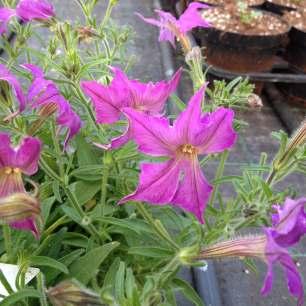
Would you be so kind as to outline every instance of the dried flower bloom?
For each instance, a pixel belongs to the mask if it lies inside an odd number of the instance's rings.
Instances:
[[[247,97],[247,102],[250,108],[259,108],[263,107],[263,103],[261,98],[259,98],[261,97],[253,93],[251,94]]]
[[[97,123],[108,123],[108,124],[117,122],[123,114],[122,109],[126,107],[129,107],[141,112],[156,116],[160,116],[164,109],[165,104],[169,96],[176,88],[180,79],[181,73],[179,69],[170,81],[162,81],[155,83],[142,83],[136,80],[129,80],[127,76],[118,68],[113,68],[114,77],[109,86],[102,85],[95,81],[85,81],[80,84],[84,92],[90,97],[95,109]],[[112,140],[109,148],[117,148],[125,144],[131,137],[131,132],[128,125],[124,134]]]
[[[142,19],[148,23],[156,26],[160,28],[160,32],[159,41],[169,41],[175,48],[175,37],[179,40],[183,47],[186,52],[190,50],[191,47],[186,35],[189,31],[196,27],[210,27],[209,23],[203,19],[199,12],[200,8],[201,9],[207,8],[208,6],[202,3],[196,2],[192,2],[178,20],[171,14],[167,12],[160,10],[156,10],[160,20],[158,20],[151,18],[144,18],[141,14],[135,13]]]
[[[47,295],[51,302],[53,306],[102,306],[101,302],[98,295],[91,291],[85,288],[77,282],[73,280],[65,280],[47,291]]]
[[[167,118],[159,118],[138,112],[130,108],[123,110],[129,119],[133,137],[137,144],[140,151],[152,156],[161,156],[170,157],[167,161],[160,163],[145,163],[141,165],[140,182],[135,192],[122,199],[120,203],[132,200],[139,201],[145,201],[159,205],[165,205],[170,203],[194,214],[200,222],[204,223],[203,213],[213,187],[206,181],[199,164],[198,155],[217,153],[221,152],[232,147],[236,139],[236,134],[232,128],[234,113],[231,109],[220,108],[213,112],[202,115],[201,106],[205,88],[204,87],[191,98],[185,111],[180,114],[171,127]]]
[[[37,198],[30,195],[26,193],[18,193],[14,193],[8,196],[0,198],[0,220],[5,223],[13,224],[17,222],[19,229],[23,220],[28,219],[36,219],[40,217],[40,204]]]
[[[0,132],[0,199],[16,193],[26,193],[22,178],[22,174],[28,175],[32,175],[36,173],[38,169],[38,161],[40,156],[41,146],[40,140],[32,137],[28,137],[24,138],[19,147],[14,148],[12,147],[9,135]],[[37,238],[38,232],[33,218],[28,218],[21,221],[17,221],[11,224],[14,228],[30,230]]]

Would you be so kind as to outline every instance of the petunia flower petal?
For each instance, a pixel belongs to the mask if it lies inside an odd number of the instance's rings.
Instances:
[[[12,17],[16,16],[16,11],[13,9],[5,7],[1,7],[3,8],[0,8],[0,35],[1,35],[7,32],[7,26],[9,22]]]
[[[78,133],[82,126],[82,123],[80,118],[72,109],[68,101],[66,101],[61,95],[58,100],[58,111],[57,118],[56,120],[58,125],[60,125],[63,129],[63,127],[68,129],[67,135],[65,140],[64,143],[64,148],[66,148],[69,141],[72,138]]]
[[[26,230],[31,231],[35,238],[38,239],[39,239],[39,232],[35,222],[34,218],[28,218],[23,220],[10,223],[10,226],[16,229],[21,230]]]
[[[265,249],[266,262],[268,266],[268,270],[266,276],[261,292],[264,295],[268,294],[272,289],[273,277],[273,265],[278,262],[281,264],[286,274],[288,287],[290,293],[294,296],[298,298],[298,305],[302,306],[304,302],[304,295],[303,282],[294,262],[286,249],[282,247],[274,240],[273,235],[273,231],[271,228],[267,228],[263,231],[265,231],[267,239],[266,250]]]
[[[131,131],[133,135],[134,140],[138,145],[138,149],[142,152],[154,156],[174,156],[176,148],[173,135],[173,132],[169,124],[168,119],[163,117],[161,118],[151,116],[134,110],[130,108],[125,108],[124,112],[129,119]]]
[[[25,109],[26,105],[26,100],[24,95],[20,84],[16,77],[7,69],[5,65],[0,64],[0,80],[3,81],[7,82],[12,88],[17,99],[19,103],[19,111],[21,112]]]
[[[132,139],[132,133],[130,128],[129,125],[126,128],[126,129],[123,134],[111,140],[111,144],[109,145],[108,149],[115,149],[119,148],[125,144]]]
[[[11,146],[11,142],[10,137],[8,134],[4,133],[0,133],[0,168],[4,168],[5,167],[10,166],[14,163],[15,157],[15,151]]]
[[[277,213],[272,215],[272,219],[274,220],[273,229],[273,233],[275,241],[280,245],[284,247],[288,247],[294,245],[300,241],[301,237],[306,234],[306,214],[304,210],[304,207],[306,203],[306,198],[302,198],[295,200],[287,198],[283,206],[276,206],[273,208],[277,209]]]
[[[165,205],[171,202],[174,195],[178,187],[179,181],[180,165],[180,161],[174,160],[170,160],[162,163],[145,163],[141,164],[140,182],[135,192],[125,197],[119,202],[120,204],[129,201],[144,201],[159,205]]]
[[[218,153],[230,148],[234,145],[237,138],[237,135],[233,128],[234,111],[224,108],[220,108],[213,112],[203,117],[200,125],[201,129],[193,139],[194,140],[194,144],[199,150],[199,154],[207,154]]]
[[[24,138],[20,146],[16,151],[15,159],[14,164],[13,166],[22,170],[22,172],[28,175],[32,175],[36,173],[38,169],[38,162],[39,160],[42,147],[42,144],[40,140],[36,138],[32,137],[26,137],[28,138]]]
[[[208,6],[202,3],[197,2],[193,2],[189,4],[189,5],[177,22],[179,28],[182,33],[186,33],[193,29],[197,27],[210,27],[210,25],[201,15],[199,11],[199,10],[203,9],[208,8]]]
[[[177,20],[176,19],[176,18],[169,13],[160,10],[156,10],[156,11],[160,18],[160,21],[150,18],[146,18],[141,15],[141,14],[137,13],[137,14],[141,19],[147,23],[154,25],[160,28],[160,32],[159,39],[160,42],[165,41],[169,41],[174,48],[175,46],[175,34],[168,25],[175,25]]]
[[[17,16],[26,22],[33,20],[45,20],[55,16],[54,7],[46,0],[20,0],[19,4],[17,5],[16,10]]]
[[[179,207],[188,212],[194,214],[200,223],[204,223],[203,215],[208,201],[213,188],[207,181],[204,176],[201,169],[199,164],[197,158],[192,159],[182,160],[181,171],[181,177],[179,185],[176,193],[171,201],[174,205]]]
[[[177,118],[174,122],[173,126],[176,134],[176,138],[183,144],[190,144],[194,145],[195,144],[196,137],[201,127],[201,104],[204,97],[204,94],[206,86],[205,84],[200,90],[196,92],[194,96],[190,100],[186,108]]]
[[[121,108],[126,106],[125,102],[126,100],[126,90],[110,84],[110,86],[105,86],[95,81],[82,81],[81,84],[82,90],[90,97],[95,109],[96,115],[96,119],[97,123],[108,123],[108,124],[117,122],[119,120],[121,113]]]

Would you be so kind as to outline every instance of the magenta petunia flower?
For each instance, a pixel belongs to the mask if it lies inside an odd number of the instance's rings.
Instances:
[[[271,291],[273,283],[273,266],[276,262],[280,263],[286,275],[288,288],[290,293],[298,299],[298,306],[304,305],[304,294],[303,283],[300,275],[295,264],[287,250],[283,247],[277,243],[273,236],[274,228],[268,228],[264,230],[266,234],[266,239],[264,253],[264,259],[268,267],[267,273],[264,282],[261,292],[263,295],[267,295]]]
[[[276,243],[284,247],[292,246],[299,242],[302,236],[306,234],[306,214],[304,208],[306,202],[306,198],[302,198],[295,200],[287,198],[283,206],[277,205],[274,206],[276,213],[272,215],[273,229],[272,234]]]
[[[19,112],[21,112],[25,109],[26,105],[26,100],[24,95],[20,84],[16,78],[4,65],[0,64],[0,81],[4,81],[8,83],[11,87],[18,101],[19,105]]]
[[[160,32],[159,41],[169,41],[175,47],[175,37],[180,40],[182,39],[182,36],[185,36],[187,32],[197,27],[208,27],[211,25],[203,19],[199,12],[200,9],[208,8],[208,6],[202,3],[196,2],[192,2],[181,16],[177,19],[171,14],[167,12],[160,10],[156,10],[160,20],[158,20],[151,18],[144,18],[141,14],[137,13],[136,14],[147,23],[154,25],[160,28]]]
[[[54,16],[55,16],[54,8],[48,1],[44,0],[20,0],[16,8],[16,10],[17,16],[26,22],[33,20],[46,20]]]
[[[95,81],[85,81],[80,84],[84,92],[90,97],[95,109],[97,123],[105,123],[109,124],[117,122],[123,113],[122,108],[129,107],[141,112],[156,116],[160,116],[164,110],[165,104],[171,93],[175,91],[181,76],[181,69],[177,71],[171,80],[167,82],[163,81],[155,83],[142,83],[136,80],[129,80],[127,76],[118,68],[112,68],[115,76],[109,86],[105,86]],[[118,148],[130,140],[131,136],[131,132],[128,125],[124,134],[112,140],[109,148]]]
[[[28,175],[32,175],[36,173],[38,169],[38,162],[41,150],[41,142],[37,138],[29,137],[24,138],[19,147],[13,148],[11,145],[10,137],[6,134],[0,132],[0,199],[16,193],[26,193],[22,178],[22,174]],[[11,226],[18,229],[26,230],[30,230],[36,238],[38,235],[38,231],[35,222],[32,218],[29,218],[24,220],[11,223]]]
[[[49,116],[56,112],[57,112],[57,124],[63,127],[68,129],[68,133],[64,142],[64,147],[66,147],[68,142],[72,137],[78,133],[81,127],[81,120],[79,116],[73,111],[68,101],[65,100],[62,96],[53,81],[45,80],[43,71],[38,67],[32,64],[25,64],[21,66],[31,72],[34,78],[32,83],[28,91],[27,98],[27,102],[30,106],[30,107],[35,109],[39,107],[41,116]]]
[[[9,8],[4,7],[0,8],[0,33],[1,35],[7,32],[7,26],[9,22],[12,17],[16,16],[16,12],[15,10],[10,8]]]
[[[197,259],[213,259],[231,257],[241,257],[239,258],[250,257],[259,258],[267,264],[267,271],[261,293],[266,296],[271,291],[273,283],[273,268],[275,264],[279,263],[282,267],[286,275],[289,292],[298,299],[298,305],[302,306],[304,302],[303,282],[295,264],[287,250],[275,241],[273,235],[273,228],[264,228],[265,235],[252,236],[236,238],[231,240],[217,243],[202,249]]]
[[[236,139],[236,134],[232,128],[234,113],[231,109],[219,108],[214,112],[202,116],[201,105],[204,94],[204,87],[191,98],[185,111],[181,113],[172,126],[166,118],[159,118],[138,112],[130,108],[124,110],[130,121],[132,133],[140,151],[152,156],[164,156],[170,158],[166,161],[161,163],[145,163],[141,165],[140,183],[135,192],[122,199],[120,203],[131,200],[144,201],[159,205],[164,205],[170,203],[194,214],[201,223],[204,223],[203,214],[212,189],[211,185],[206,181],[199,164],[198,155],[216,153],[221,152],[232,147]]]

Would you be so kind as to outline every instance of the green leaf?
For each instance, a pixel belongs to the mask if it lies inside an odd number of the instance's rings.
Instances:
[[[145,232],[151,233],[151,231],[149,227],[144,223],[138,222],[140,220],[132,219],[119,219],[111,217],[100,217],[93,220],[98,221],[102,222],[100,223],[115,225],[116,227],[120,227],[126,229],[128,229],[138,234]]]
[[[56,198],[53,196],[44,200],[41,204],[42,213],[43,221],[44,219],[46,223],[47,222],[52,206],[55,202]]]
[[[121,304],[125,299],[125,263],[121,261],[119,265],[119,268],[116,274],[115,281],[115,296],[117,301]]]
[[[79,233],[68,232],[64,234],[64,239],[62,242],[63,244],[77,247],[86,249],[88,245],[88,239],[86,236]]]
[[[70,273],[69,272],[66,266],[58,261],[52,258],[44,256],[32,256],[30,259],[31,264],[35,266],[45,266],[53,268],[62,272],[66,274]]]
[[[101,183],[99,182],[93,182],[77,181],[69,186],[70,191],[75,194],[76,198],[77,198],[80,205],[84,205],[86,203],[90,200],[94,198],[96,194],[100,191],[101,187]]]
[[[191,285],[185,281],[177,278],[173,280],[173,285],[174,283],[175,287],[179,288],[183,295],[197,306],[205,306],[202,300],[198,295]]]
[[[22,289],[12,294],[5,298],[1,301],[1,306],[9,306],[16,305],[17,302],[21,301],[26,298],[41,298],[41,295],[37,290],[33,289]]]
[[[89,144],[80,133],[75,138],[77,149],[76,149],[78,161],[79,166],[90,165],[99,163],[99,159],[95,149],[92,144]]]
[[[119,246],[119,242],[112,242],[99,247],[93,249],[73,263],[70,268],[71,276],[82,282],[86,286],[91,279],[96,273],[102,263],[113,250]]]
[[[84,181],[101,181],[103,171],[103,167],[104,168],[102,164],[96,164],[94,165],[87,165],[79,167],[79,168],[72,171],[70,175],[80,179]]]
[[[85,251],[84,249],[79,249],[69,253],[69,254],[59,259],[59,261],[67,267],[71,265],[74,261],[82,255]],[[53,271],[48,271],[45,273],[47,281],[50,282],[56,278],[60,273],[60,272],[56,270],[51,270]]]
[[[146,257],[159,258],[166,258],[170,257],[174,255],[172,251],[168,249],[157,247],[147,247],[144,246],[140,247],[131,247],[128,251],[129,254],[138,255]]]

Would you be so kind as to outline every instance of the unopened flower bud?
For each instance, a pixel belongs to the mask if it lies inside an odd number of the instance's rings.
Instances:
[[[83,287],[77,282],[73,280],[67,280],[60,283],[56,286],[51,288],[47,291],[47,295],[53,306],[101,306],[102,304],[98,295],[91,291]]]
[[[247,98],[247,102],[250,108],[259,108],[263,107],[262,99],[258,95],[251,93],[253,94],[250,94]]]
[[[192,61],[196,62],[200,62],[202,59],[202,53],[200,47],[196,46],[198,47],[193,47],[186,55],[186,61],[187,63]]]
[[[7,223],[11,223],[19,221],[30,218],[36,218],[40,216],[40,207],[38,199],[26,193],[16,193],[9,196],[0,199],[0,218],[2,222]]]

